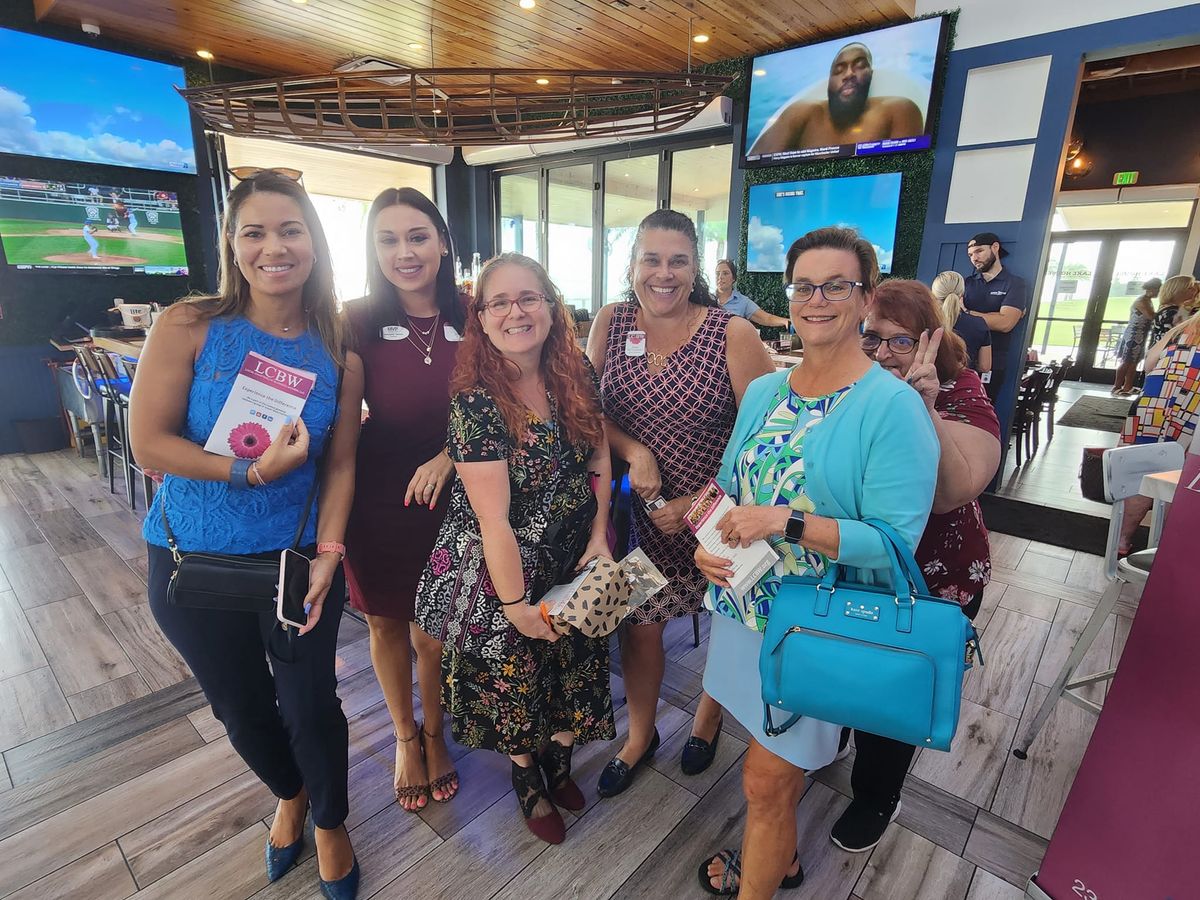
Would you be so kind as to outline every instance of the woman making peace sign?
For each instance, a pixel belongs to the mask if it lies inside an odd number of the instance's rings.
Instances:
[[[967,366],[966,344],[955,333],[944,331],[934,296],[924,284],[906,279],[881,282],[866,318],[860,346],[885,369],[906,380],[921,395],[935,427],[941,450],[932,512],[915,554],[932,594],[959,601],[966,615],[973,618],[979,609],[991,572],[988,536],[977,499],[995,473],[1000,457],[1000,425],[977,373]],[[890,739],[858,732],[852,780],[854,801],[832,829],[831,838],[843,849],[859,853],[875,846],[900,809],[900,791],[916,748]],[[843,750],[850,735],[843,733]]]

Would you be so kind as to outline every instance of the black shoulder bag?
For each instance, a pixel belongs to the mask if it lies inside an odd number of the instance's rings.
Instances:
[[[279,557],[271,559],[203,552],[180,552],[168,521],[164,493],[161,511],[166,538],[176,566],[167,589],[166,601],[169,606],[259,613],[275,611],[280,569]],[[343,372],[339,368],[333,417],[327,431],[322,454],[315,467],[313,482],[307,495],[291,549],[298,550],[309,518],[322,473],[323,464],[339,414]]]

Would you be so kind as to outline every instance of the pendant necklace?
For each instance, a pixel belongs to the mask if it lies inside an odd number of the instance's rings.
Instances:
[[[440,312],[435,318],[433,326],[426,332],[421,332],[410,317],[409,324],[413,326],[408,335],[408,339],[412,344],[422,355],[424,364],[429,367],[432,363],[432,349],[436,341],[436,327],[440,318]],[[413,331],[422,336],[420,342],[413,338]],[[424,339],[428,337],[428,342]]]

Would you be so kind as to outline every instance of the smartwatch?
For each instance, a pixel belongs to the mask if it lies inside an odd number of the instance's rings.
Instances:
[[[802,540],[805,528],[805,512],[798,510],[793,510],[787,522],[784,535],[787,542],[794,544],[800,544]]]

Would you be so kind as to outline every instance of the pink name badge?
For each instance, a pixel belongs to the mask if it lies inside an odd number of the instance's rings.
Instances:
[[[646,352],[646,336],[645,331],[633,330],[628,333],[625,344],[625,355],[629,357],[637,357],[644,356]]]

